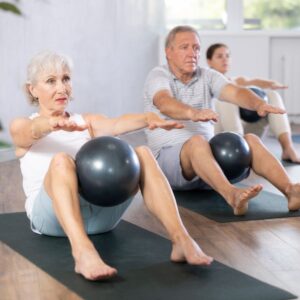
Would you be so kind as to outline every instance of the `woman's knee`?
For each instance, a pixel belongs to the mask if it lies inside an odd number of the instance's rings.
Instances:
[[[151,162],[156,161],[151,151],[148,146],[143,145],[135,148],[135,152],[136,152],[138,156],[140,161],[149,161],[147,162],[153,161]]]
[[[153,156],[151,151],[150,148],[144,145],[140,146],[139,146],[135,148],[135,150],[138,155],[147,156]]]
[[[285,109],[284,103],[281,96],[277,91],[273,90],[269,90],[266,92],[267,94],[269,104]]]
[[[75,163],[72,157],[65,153],[62,152],[60,153],[55,154],[51,161],[49,169],[50,171],[53,170],[57,173],[64,173],[71,170],[75,170]]]
[[[157,161],[149,148],[149,147],[142,145],[144,146],[139,146],[135,148],[135,150],[138,156],[140,162],[141,168],[142,171],[146,169],[147,166],[147,170],[153,169],[149,167],[151,166],[157,168],[159,168],[158,162]]]

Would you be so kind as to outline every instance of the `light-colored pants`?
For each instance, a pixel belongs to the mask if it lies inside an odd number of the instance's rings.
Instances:
[[[87,234],[96,234],[106,232],[112,230],[119,222],[123,214],[131,203],[133,198],[133,197],[116,206],[110,207],[102,207],[91,204],[79,195],[81,212]],[[52,200],[43,187],[42,187],[34,202],[31,220],[31,226],[33,231],[37,233],[53,236],[66,236],[66,235],[59,222],[55,214],[52,204]]]
[[[249,123],[241,120],[239,112],[239,108],[237,105],[233,104],[223,101],[216,100],[215,105],[216,112],[219,114],[219,119],[215,126],[215,134],[226,131],[232,131],[240,134],[253,133],[261,137],[264,133],[268,125],[276,137],[277,138],[283,133],[287,132],[291,134],[291,130],[287,115],[288,114],[268,114],[267,117],[262,118],[258,121],[253,123]],[[277,107],[285,109],[282,99],[279,93],[275,91],[271,90],[265,90],[268,97],[268,103]]]
[[[180,161],[180,153],[184,143],[180,143],[172,146],[165,147],[161,149],[158,156],[157,161],[161,169],[167,178],[173,190],[188,190],[199,189],[203,190],[212,189],[211,187],[200,178],[196,176],[190,181],[184,178],[182,169]],[[231,183],[235,183],[239,182],[248,177],[250,173],[250,168],[247,172],[243,174],[238,178],[231,180]]]

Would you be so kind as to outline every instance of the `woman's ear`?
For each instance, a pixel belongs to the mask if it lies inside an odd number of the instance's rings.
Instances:
[[[34,86],[32,84],[28,83],[26,84],[26,88],[31,95],[35,98],[36,98],[36,95],[34,93]]]

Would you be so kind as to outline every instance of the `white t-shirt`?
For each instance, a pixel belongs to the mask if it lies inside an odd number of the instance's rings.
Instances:
[[[88,130],[69,132],[62,130],[52,132],[39,140],[31,146],[24,156],[20,158],[20,165],[23,178],[23,188],[26,196],[25,209],[28,216],[30,218],[35,199],[43,184],[44,179],[49,167],[51,161],[54,155],[59,152],[63,152],[68,154],[74,158],[76,154],[83,144],[84,144],[91,138]],[[82,116],[78,114],[70,114],[70,120],[74,121],[79,125],[86,124]],[[39,116],[39,114],[35,113],[28,118],[33,119]]]

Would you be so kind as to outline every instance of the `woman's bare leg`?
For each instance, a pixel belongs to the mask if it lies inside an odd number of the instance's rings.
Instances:
[[[55,213],[70,242],[73,256],[75,261],[75,272],[82,274],[86,279],[93,280],[100,280],[112,277],[117,273],[117,270],[104,263],[91,241],[86,234],[81,214],[78,195],[77,179],[75,169],[75,164],[72,158],[63,153],[58,153],[53,159],[51,163],[47,174],[45,178],[44,184],[46,191],[52,200]]]
[[[289,161],[293,163],[300,163],[300,156],[299,154],[296,150],[294,146],[290,132],[286,132],[279,135],[278,140],[281,146],[282,150],[282,159],[285,160]]]
[[[213,259],[205,254],[198,245],[191,237],[188,233],[181,220],[173,193],[167,180],[159,167],[157,162],[148,148],[143,146],[137,148],[136,151],[141,164],[141,176],[140,187],[146,205],[149,210],[163,225],[167,231],[171,239],[173,247],[171,254],[171,260],[176,262],[183,261],[190,264],[201,265],[209,265]]]

